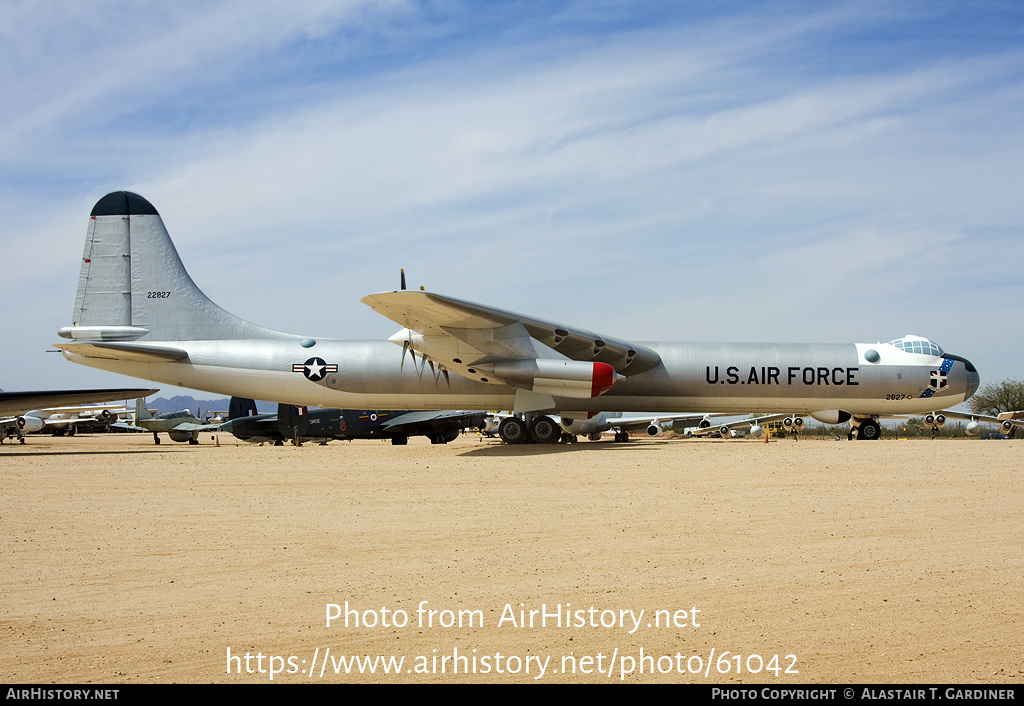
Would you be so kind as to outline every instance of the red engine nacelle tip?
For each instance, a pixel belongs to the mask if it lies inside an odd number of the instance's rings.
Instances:
[[[607,363],[595,362],[593,365],[593,371],[591,396],[596,397],[610,389],[616,383],[616,373],[613,367]]]

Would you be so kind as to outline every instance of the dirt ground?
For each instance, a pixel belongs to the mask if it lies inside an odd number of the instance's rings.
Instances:
[[[69,438],[31,437],[26,445],[0,445],[0,557],[0,679],[8,683],[157,683],[474,682],[1020,683],[1024,677],[1024,531],[1021,477],[1023,442],[966,440],[852,442],[664,440],[510,447],[468,436],[444,447],[416,438],[403,448],[380,442],[332,442],[329,446],[259,447],[205,434],[199,446],[152,441],[151,435],[105,435]]]

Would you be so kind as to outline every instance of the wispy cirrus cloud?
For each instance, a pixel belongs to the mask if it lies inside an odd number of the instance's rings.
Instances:
[[[50,316],[38,337],[48,342],[71,303],[78,255],[53,270],[54,251],[39,259],[38,241],[59,231],[60,250],[78,253],[88,206],[108,190],[129,187],[149,197],[161,211],[194,278],[221,304],[265,325],[337,336],[387,336],[391,325],[357,303],[361,295],[393,286],[398,266],[434,289],[633,338],[797,340],[893,337],[913,328],[953,350],[983,339],[1001,309],[978,307],[978,297],[1019,297],[1020,226],[1022,54],[1005,30],[1018,17],[1002,5],[971,13],[929,5],[754,4],[707,11],[703,4],[563,3],[555,5],[355,2],[304,5],[290,13],[285,5],[198,4],[175,10],[99,3],[49,25],[39,17],[25,23],[2,74],[20,108],[7,114],[0,155],[8,168],[0,184],[22,238],[6,246],[27,263],[11,279],[16,287],[43,281]],[[988,367],[1010,371],[1013,362],[993,350]],[[20,22],[9,12],[1,23],[6,38]],[[28,38],[52,26],[55,34],[34,45]],[[765,317],[751,303],[790,315]]]

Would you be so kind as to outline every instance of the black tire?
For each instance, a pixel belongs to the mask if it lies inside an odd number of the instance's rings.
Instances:
[[[558,440],[561,435],[561,427],[549,417],[542,416],[535,419],[530,426],[530,436],[535,443],[552,443]]]
[[[519,444],[525,442],[529,435],[526,423],[522,420],[516,417],[508,417],[501,422],[498,432],[501,439],[507,444]]]
[[[881,427],[879,423],[873,420],[869,420],[862,423],[858,430],[858,440],[877,440],[881,438]]]

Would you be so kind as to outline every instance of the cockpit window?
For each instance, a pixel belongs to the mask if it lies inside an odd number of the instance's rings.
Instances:
[[[889,344],[906,352],[934,356],[942,356],[944,351],[936,344],[924,338],[907,336],[909,337],[893,340]]]

